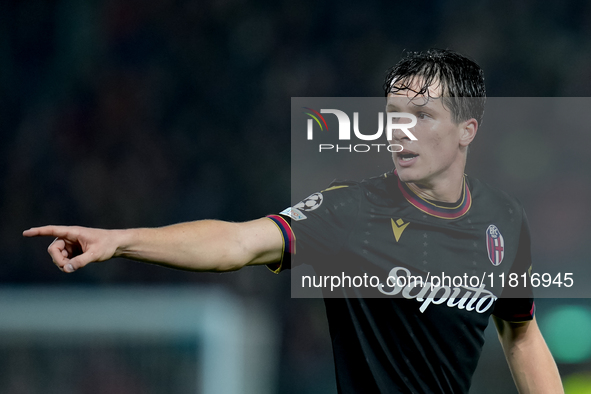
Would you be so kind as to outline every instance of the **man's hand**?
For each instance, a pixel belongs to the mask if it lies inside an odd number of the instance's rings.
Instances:
[[[23,232],[23,235],[27,237],[42,236],[51,236],[56,238],[47,249],[54,263],[63,271],[69,273],[73,272],[93,262],[98,262],[108,260],[114,256],[117,248],[115,240],[115,231],[80,227],[74,226],[43,226],[45,227],[32,228]]]

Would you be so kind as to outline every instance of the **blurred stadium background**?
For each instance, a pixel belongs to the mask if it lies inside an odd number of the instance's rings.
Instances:
[[[262,266],[227,274],[193,274],[120,260],[93,265],[69,276],[54,268],[45,250],[50,240],[22,240],[21,230],[48,223],[116,228],[154,226],[205,218],[243,221],[279,211],[290,204],[290,98],[298,96],[380,96],[384,72],[407,51],[443,46],[471,56],[484,68],[490,97],[583,97],[591,95],[591,3],[579,1],[545,3],[501,1],[345,2],[219,0],[201,1],[28,0],[3,2],[0,11],[0,225],[0,393],[235,393],[336,393],[330,345],[322,300],[290,299],[289,275],[274,276]],[[587,130],[568,128],[540,136],[535,130],[478,137],[471,157],[484,156],[488,162],[472,171],[519,198],[529,213],[536,267],[587,267],[591,193],[589,149],[591,138]],[[584,299],[539,299],[537,318],[559,365],[568,394],[591,393],[591,303]],[[473,393],[515,393],[494,330],[490,330],[473,386]],[[223,371],[207,369],[205,365],[220,365],[219,352],[228,352]]]

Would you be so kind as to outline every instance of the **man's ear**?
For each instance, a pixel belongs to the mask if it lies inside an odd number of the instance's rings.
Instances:
[[[478,129],[478,123],[476,119],[473,118],[468,120],[461,123],[461,127],[462,127],[460,136],[460,140],[459,142],[461,146],[465,147],[469,145],[475,137]]]

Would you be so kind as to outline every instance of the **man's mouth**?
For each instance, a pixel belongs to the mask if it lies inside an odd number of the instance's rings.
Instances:
[[[398,155],[401,160],[404,161],[409,161],[418,156],[418,154],[410,153],[399,153]]]
[[[410,161],[416,157],[420,156],[416,153],[405,149],[397,154],[400,160],[404,162],[406,162]]]

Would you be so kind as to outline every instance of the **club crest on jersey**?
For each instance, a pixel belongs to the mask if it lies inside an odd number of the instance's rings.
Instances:
[[[294,206],[293,208],[305,212],[312,211],[316,209],[321,205],[323,201],[323,197],[322,193],[318,192],[309,196]]]
[[[498,266],[502,262],[504,255],[504,239],[499,230],[495,225],[490,224],[486,231],[486,239],[488,255],[489,259],[494,266]]]

